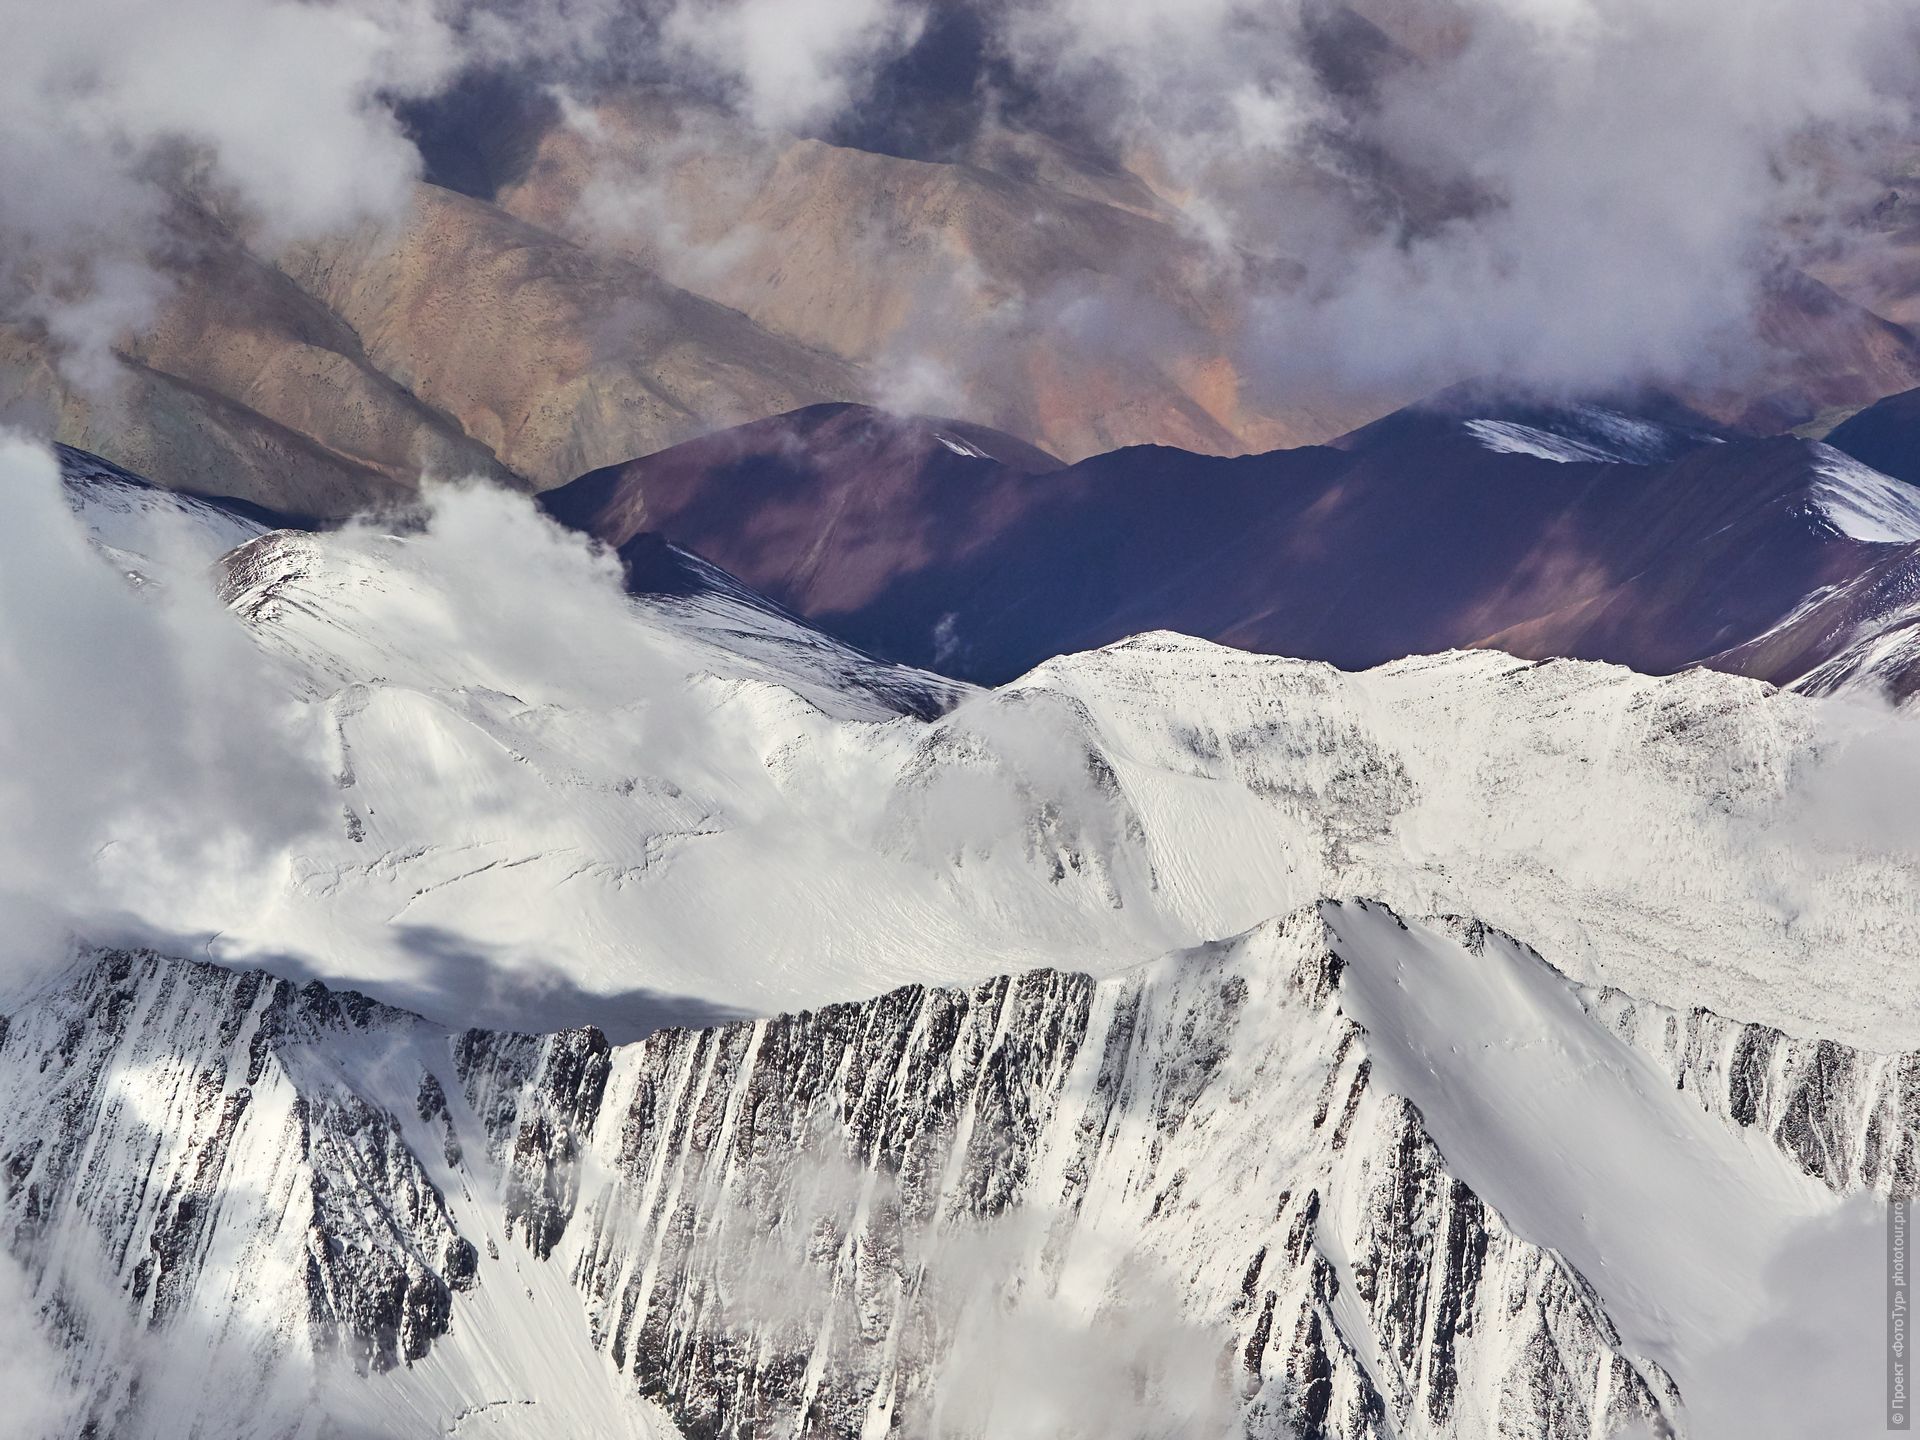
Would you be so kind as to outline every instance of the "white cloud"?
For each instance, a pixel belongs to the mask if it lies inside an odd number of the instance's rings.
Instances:
[[[1886,1318],[1879,1303],[1885,1295],[1887,1201],[1876,1194],[1848,1196],[1834,1211],[1802,1221],[1788,1232],[1764,1272],[1766,1306],[1746,1335],[1720,1338],[1725,1346],[1703,1356],[1687,1402],[1700,1440],[1796,1440],[1812,1434],[1872,1434],[1880,1431],[1885,1377]]]
[[[8,1433],[22,1440],[51,1440],[74,1432],[81,1417],[81,1397],[61,1379],[61,1357],[49,1333],[28,1277],[13,1257],[0,1250],[0,1392],[6,1395]]]
[[[1320,78],[1303,8],[1232,0],[1129,0],[1117,6],[1053,0],[1021,11],[1006,33],[1016,62],[1099,117],[1119,153],[1142,159],[1230,267],[1246,255],[1298,262],[1298,284],[1249,284],[1253,368],[1284,377],[1334,367],[1368,378],[1435,380],[1473,371],[1568,387],[1692,373],[1729,363],[1748,345],[1757,285],[1787,248],[1786,223],[1840,198],[1819,192],[1838,172],[1826,163],[1847,139],[1909,118],[1902,96],[1919,73],[1911,8],[1894,0],[1869,0],[1837,10],[1799,0],[1460,0],[1464,44],[1381,69],[1372,99],[1363,101]]]
[[[1376,67],[1372,90],[1330,80],[1318,31],[1326,9],[1294,0],[968,0],[989,32],[985,50],[1040,99],[1018,112],[1100,138],[1149,178],[1216,258],[1203,309],[1240,316],[1243,371],[1285,387],[1305,374],[1416,385],[1478,372],[1568,388],[1709,372],[1751,360],[1755,293],[1775,262],[1798,253],[1788,231],[1846,208],[1849,144],[1878,127],[1906,123],[1920,68],[1912,7],[1903,0],[1860,0],[1839,8],[1792,0],[1453,0],[1459,35]],[[0,319],[46,323],[77,380],[98,385],[113,375],[112,344],[151,316],[165,289],[149,259],[182,175],[221,194],[271,243],[395,212],[421,163],[389,108],[392,97],[431,94],[469,63],[524,65],[563,85],[639,74],[719,98],[760,128],[825,129],[872,99],[874,78],[928,31],[927,0],[198,0],[165,7],[115,0],[60,6],[0,0],[9,46],[9,84],[0,95]],[[643,188],[630,197],[678,255],[670,198]],[[1184,356],[1194,337],[1142,336],[1145,352]],[[598,210],[624,209],[604,185],[589,190]],[[696,247],[724,270],[725,241]],[[938,322],[941,297],[928,297],[923,329]],[[1122,312],[1133,286],[1111,285]],[[1342,39],[1348,63],[1368,47]]]
[[[845,109],[855,98],[855,87],[881,63],[911,46],[925,19],[919,6],[898,0],[675,0],[663,19],[662,37],[669,52],[718,78],[731,90],[745,115],[768,127],[797,128],[813,125]]]
[[[1402,52],[1376,55],[1367,83],[1355,82],[1374,43],[1350,31],[1328,40],[1328,8],[1292,0],[1043,0],[1012,6],[977,0],[989,51],[1028,94],[1003,98],[1017,119],[1093,137],[1151,182],[1213,258],[1213,275],[1192,281],[1200,310],[1235,317],[1242,373],[1281,390],[1330,376],[1396,388],[1443,384],[1471,373],[1578,390],[1641,380],[1730,378],[1761,360],[1753,322],[1769,276],[1818,241],[1869,187],[1853,146],[1908,121],[1920,71],[1912,8],[1898,0],[1864,0],[1839,12],[1801,0],[1461,0],[1432,6]],[[874,75],[926,31],[918,0],[673,0],[649,7],[655,65],[766,128],[824,128],[870,99]],[[951,325],[946,294],[908,295],[898,350],[919,353],[918,334],[938,334],[932,353],[952,370],[993,374],[1008,343],[1028,343],[1058,272],[986,277],[1014,295],[998,316]],[[675,195],[625,174],[590,189],[595,216],[621,229],[623,209],[663,238],[678,233]],[[1222,341],[1158,328],[1132,340],[1146,360],[1175,364]],[[1123,321],[1144,292],[1123,277],[1089,276]],[[1101,359],[1105,342],[1060,332],[1050,342],[1068,358]],[[885,205],[875,208],[875,239],[889,242]],[[1392,28],[1397,7],[1367,5]],[[955,365],[961,348],[989,356]]]
[[[1012,1213],[955,1233],[921,1259],[919,1298],[949,1341],[921,1395],[911,1429],[944,1440],[990,1436],[1000,1440],[1151,1440],[1170,1435],[1223,1440],[1245,1429],[1221,1359],[1234,1345],[1230,1331],[1185,1313],[1179,1281],[1157,1261],[1090,1231],[1081,1233],[1068,1271],[1051,1284],[1035,1281],[1047,1213]]]
[[[165,582],[137,585],[93,547],[63,499],[58,467],[47,450],[0,435],[0,686],[10,699],[0,710],[0,980],[35,971],[64,955],[63,934],[77,926],[97,932],[147,920],[222,914],[255,902],[252,881],[288,841],[337,816],[338,804],[317,728],[292,703],[245,632],[189,564]]]

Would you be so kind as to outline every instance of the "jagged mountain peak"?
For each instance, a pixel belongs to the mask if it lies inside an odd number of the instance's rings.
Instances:
[[[1781,1384],[1712,1345],[1798,1297],[1768,1294],[1753,1263],[1828,1195],[1907,1183],[1920,1128],[1897,1077],[1920,1062],[1809,1044],[1695,1011],[1680,1047],[1657,1006],[1572,985],[1527,947],[1474,920],[1411,921],[1366,900],[1320,903],[1100,981],[1046,970],[954,990],[913,986],[872,999],[610,1046],[598,1033],[451,1032],[361,998],[149,954],[102,953],[10,1019],[0,1043],[0,1145],[17,1180],[6,1206],[61,1263],[30,1268],[31,1284],[65,1316],[77,1415],[151,1435],[288,1434],[295,1414],[346,1426],[446,1426],[489,1411],[512,1434],[660,1435],[764,1431],[807,1415],[827,1434],[855,1436],[876,1413],[898,1425],[990,1434],[1028,1407],[1072,1403],[1067,1433],[1105,1434],[1099,1383],[1145,1387],[1115,1420],[1347,1438],[1646,1423],[1678,1425],[1728,1386]],[[1063,1370],[1024,1372],[1007,1346],[1057,1326],[1087,1327],[1097,1345]],[[166,1146],[99,1146],[189,1102],[203,1118]],[[236,1383],[182,1394],[157,1366],[189,1353]],[[123,1254],[101,1291],[79,1292],[74,1256]],[[951,1388],[993,1371],[1005,1381],[956,1408]],[[1473,1102],[1492,1085],[1530,1099],[1495,1113]],[[257,1283],[230,1289],[222,1257],[244,1258]],[[1119,1267],[1137,1277],[1129,1291],[1084,1286]],[[57,1142],[90,1112],[93,1150]],[[804,1363],[834,1333],[831,1371]],[[150,1338],[136,1343],[119,1327],[130,1310]],[[1866,1118],[1883,1139],[1857,1150]]]

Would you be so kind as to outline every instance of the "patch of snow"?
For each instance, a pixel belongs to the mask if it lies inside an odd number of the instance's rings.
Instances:
[[[1596,445],[1529,426],[1507,421],[1476,419],[1465,422],[1464,428],[1487,449],[1496,453],[1520,454],[1562,463],[1597,462],[1613,462],[1619,458],[1615,453]]]
[[[1547,419],[1535,424],[1492,418],[1469,419],[1462,424],[1469,434],[1487,449],[1499,453],[1524,454],[1561,463],[1601,462],[1646,465],[1668,461],[1697,443],[1715,443],[1715,437],[1701,436],[1597,406],[1575,405],[1552,411]]]
[[[1839,534],[1868,544],[1904,544],[1920,540],[1920,489],[1886,475],[1827,445],[1817,444],[1815,503],[1820,518]]]
[[[936,430],[935,438],[951,452],[963,457],[990,460],[995,458],[982,449],[966,441]]]

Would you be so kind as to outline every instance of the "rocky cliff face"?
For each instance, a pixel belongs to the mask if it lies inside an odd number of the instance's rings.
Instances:
[[[1378,907],[1315,909],[1103,981],[1042,970],[961,989],[905,988],[870,1001],[609,1045],[597,1032],[456,1034],[356,996],[149,954],[102,953],[8,1020],[0,1048],[0,1232],[46,1307],[94,1435],[309,1434],[323,1413],[351,1435],[361,1413],[415,1434],[488,1416],[495,1433],[750,1435],[1197,1434],[1330,1437],[1601,1436],[1627,1425],[1684,1434],[1683,1387],[1610,1315],[1608,1294],[1541,1235],[1522,1234],[1454,1165],[1417,1105],[1383,1080],[1379,1036],[1354,1019],[1351,966],[1380,968],[1381,936],[1486,947],[1485,926],[1411,932]],[[1761,1128],[1784,1158],[1833,1190],[1911,1188],[1920,1064],[1567,986],[1534,956],[1541,978],[1581,1004],[1598,1043],[1634,1046],[1728,1129]],[[191,1344],[234,1382],[181,1395],[165,1359]],[[1358,913],[1375,939],[1359,950],[1343,913]]]
[[[1868,1190],[1909,1197],[1920,1188],[1920,1053],[1877,1054],[1828,1040],[1793,1037],[1772,1026],[1735,1021],[1698,1006],[1685,1012],[1637,1001],[1613,988],[1585,992],[1593,1012],[1657,1062],[1681,1090],[1726,1124],[1759,1133],[1807,1174],[1836,1192]]]
[[[508,1181],[529,1241],[567,1256],[599,1343],[693,1435],[930,1433],[953,1380],[979,1361],[978,1310],[991,1307],[1015,1328],[1048,1315],[1114,1337],[1113,1376],[1144,1395],[1140,1433],[1210,1418],[1255,1435],[1588,1434],[1673,1413],[1678,1397],[1660,1368],[1628,1354],[1586,1281],[1555,1256],[1518,1237],[1446,1165],[1413,1106],[1372,1084],[1365,1035],[1339,1011],[1340,964],[1312,911],[1249,941],[1100,983],[1042,972],[961,992],[912,989],[806,1016],[655,1038],[617,1052],[592,1132],[575,1120],[576,1041],[547,1039],[520,1113],[495,1133],[496,1149],[546,1161],[538,1177]],[[1171,1374],[1147,1346],[1128,1354],[1143,1295],[1165,1308],[1158,1325],[1192,1344],[1191,1373]],[[528,1072],[485,1053],[466,1079],[477,1112],[504,1116],[494,1075]],[[550,1201],[577,1191],[563,1235]]]
[[[5,1241],[52,1305],[92,1434],[146,1434],[168,1422],[157,1401],[173,1401],[163,1348],[147,1347],[144,1334],[187,1336],[258,1364],[250,1385],[225,1399],[237,1415],[266,1402],[282,1366],[310,1373],[318,1357],[334,1356],[361,1375],[417,1362],[449,1327],[453,1295],[474,1282],[476,1251],[451,1219],[444,1194],[396,1117],[347,1080],[343,1060],[357,1045],[404,1046],[421,1027],[413,1018],[352,996],[148,954],[108,953],[81,969],[67,988],[9,1018],[0,1047],[0,1174],[5,1174]]]

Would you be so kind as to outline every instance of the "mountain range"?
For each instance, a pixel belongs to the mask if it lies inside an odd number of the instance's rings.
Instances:
[[[187,896],[143,915],[144,942],[83,943],[7,1005],[0,1066],[9,1280],[50,1307],[53,1434],[248,1435],[1235,1434],[1285,1436],[1740,1434],[1747,1417],[1818,1413],[1835,1433],[1863,1433],[1878,1403],[1836,1347],[1865,1323],[1840,1284],[1882,1222],[1861,1198],[1911,1190],[1920,1161],[1919,1036],[1888,987],[1914,946],[1917,846],[1831,814],[1828,798],[1894,763],[1906,724],[1707,668],[1654,677],[1613,664],[1466,649],[1351,671],[1157,631],[1048,661],[991,690],[873,657],[650,530],[598,554],[498,488],[445,496],[423,526],[290,529],[243,503],[180,496],[71,450],[62,455],[69,506],[113,565],[166,589],[211,559],[224,603],[323,745],[337,809],[247,870],[248,906],[206,931]],[[1592,411],[1491,420],[1427,411],[1308,458],[1337,468],[1411,426],[1435,454],[1600,492],[1738,452],[1704,431]],[[1884,478],[1811,442],[1777,441],[1784,486],[1752,523],[1893,554]],[[1040,484],[1063,471],[976,428],[839,411],[802,417],[932,463],[875,476]],[[1834,469],[1837,516],[1786,485]],[[502,514],[528,554],[479,543]]]
[[[192,490],[209,477],[257,504],[334,518],[411,493],[421,474],[485,473],[535,491],[736,424],[823,402],[863,403],[911,413],[942,403],[1072,461],[1143,443],[1227,456],[1326,442],[1421,396],[1425,380],[1322,374],[1267,380],[1247,355],[1242,294],[1179,214],[1179,185],[1019,118],[968,124],[963,144],[856,142],[769,130],[659,87],[606,85],[567,105],[521,80],[479,76],[410,116],[425,165],[398,215],[287,243],[205,187],[178,186],[148,260],[161,280],[156,314],[116,344],[112,384],[69,372],[56,334],[35,319],[0,325],[0,409],[70,444],[107,452],[161,484]],[[1898,189],[1824,279],[1789,267],[1762,285],[1749,362],[1690,385],[1688,402],[1742,433],[1764,434],[1842,413],[1920,383],[1920,342],[1903,326],[1910,281]],[[1421,49],[1417,19],[1357,13],[1342,44],[1413,56]],[[1391,202],[1414,213],[1437,202],[1414,187]],[[1893,185],[1906,183],[1898,148],[1877,159]]]
[[[1915,687],[1898,641],[1920,522],[1909,457],[1920,451],[1912,391],[1869,407],[1822,440],[1739,436],[1672,402],[1643,400],[1631,409],[1515,401],[1466,389],[1437,397],[1323,445],[1233,460],[1141,446],[1063,466],[1011,437],[952,422],[895,418],[857,407],[821,406],[734,429],[586,476],[541,497],[548,513],[614,547],[656,533],[701,552],[785,605],[862,646],[989,684],[1003,682],[1056,653],[1106,644],[1142,629],[1174,629],[1242,647],[1363,667],[1408,654],[1486,645],[1523,656],[1601,659],[1658,674],[1704,664],[1803,689],[1874,683],[1903,697]]]
[[[13,86],[0,97],[0,1215],[0,1440],[1866,1440],[1891,1422],[1888,1239],[1920,1177],[1920,27],[1904,7],[1460,0],[1088,5],[1085,0],[182,0],[178,6],[15,7]]]

